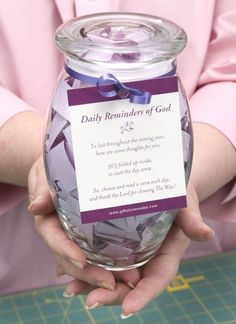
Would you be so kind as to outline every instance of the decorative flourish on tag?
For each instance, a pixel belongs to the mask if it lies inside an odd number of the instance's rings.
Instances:
[[[128,122],[129,121],[125,122],[121,127],[121,134],[124,134],[126,132],[130,132],[134,130],[134,126],[133,128],[134,123],[132,122]]]

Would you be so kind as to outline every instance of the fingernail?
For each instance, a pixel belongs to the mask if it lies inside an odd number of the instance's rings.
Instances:
[[[135,287],[133,283],[129,281],[125,283],[131,288],[134,289]]]
[[[114,287],[112,285],[102,281],[98,282],[97,283],[97,284],[99,287],[107,289],[111,291],[114,291]]]
[[[132,316],[134,314],[132,313],[131,313],[127,315],[125,315],[122,313],[121,315],[121,319],[126,319]]]
[[[56,275],[57,278],[60,278],[64,275],[66,274],[64,273],[57,272]]]
[[[90,310],[100,306],[104,305],[104,304],[97,302],[96,301],[93,305],[89,306],[85,305],[85,308]]]
[[[211,230],[210,233],[211,238],[213,238],[215,235],[215,231],[213,229],[209,229]]]
[[[206,241],[212,239],[214,236],[214,232],[211,228],[207,227],[206,228],[205,230],[202,234],[201,240],[204,241]]]
[[[64,297],[66,298],[70,298],[75,296],[77,294],[73,293],[69,294],[64,291],[63,294]]]
[[[71,262],[80,269],[83,270],[84,267],[82,263],[76,260],[70,259]]]
[[[66,274],[63,268],[59,265],[58,264],[56,271],[56,277],[59,278],[64,275]]]
[[[30,211],[33,206],[41,201],[42,197],[42,195],[37,196],[35,199],[32,200],[28,207],[28,211]]]
[[[213,238],[214,236],[214,231],[213,230],[209,230],[211,231],[206,231],[208,232],[204,233],[203,238],[204,240],[208,240]]]

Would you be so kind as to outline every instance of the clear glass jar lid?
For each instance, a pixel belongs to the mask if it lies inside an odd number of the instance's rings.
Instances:
[[[60,26],[56,32],[56,43],[58,48],[68,57],[76,60],[98,64],[101,63],[123,63],[137,63],[142,64],[162,62],[168,60],[173,59],[182,51],[186,44],[186,34],[184,30],[169,20],[158,17],[143,14],[123,13],[102,13],[76,18]]]

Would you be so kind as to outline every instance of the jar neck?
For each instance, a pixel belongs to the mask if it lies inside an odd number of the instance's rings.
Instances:
[[[98,78],[105,73],[110,73],[114,75],[118,79],[122,82],[126,82],[133,81],[143,80],[155,78],[170,74],[175,74],[176,66],[176,58],[156,63],[150,64],[144,64],[136,63],[129,64],[125,63],[113,64],[108,63],[100,64],[102,63],[97,64],[89,62],[78,61],[68,57],[65,57],[65,64],[72,70],[79,73],[92,78]]]

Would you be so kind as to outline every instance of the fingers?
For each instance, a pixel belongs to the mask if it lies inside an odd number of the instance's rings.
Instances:
[[[78,268],[73,262],[69,261],[66,260],[62,258],[60,259],[59,260],[57,256],[57,262],[62,266],[66,273],[73,277],[90,285],[95,287],[99,287],[104,288],[107,290],[114,291],[115,287],[115,279],[111,272],[108,271],[102,268],[94,266],[88,264],[82,269]],[[75,289],[74,293],[77,294],[77,292]]]
[[[179,266],[179,262],[187,247],[190,240],[184,235],[183,231],[174,224],[163,244],[155,257],[146,264],[143,271],[143,278],[139,281],[133,290],[124,283],[120,282],[117,283],[113,291],[101,288],[93,289],[88,295],[86,301],[86,307],[92,309],[99,306],[106,305],[122,304],[122,318],[126,318],[139,311],[146,305],[159,295],[162,292],[175,276]],[[74,282],[67,288],[67,292],[73,295],[73,290],[82,292],[82,288],[85,287],[79,282]],[[132,273],[137,276],[137,273],[130,271],[124,272],[123,279],[127,280]],[[122,272],[115,276],[118,277],[122,277]],[[70,291],[70,287],[74,288]]]
[[[183,230],[187,237],[188,237],[192,240],[197,241],[206,241],[210,239],[214,236],[214,232],[208,225],[204,223],[199,215],[200,214],[194,213],[192,212],[187,209],[185,210],[180,210],[178,214],[175,221],[178,226]]]
[[[78,279],[75,279],[73,280],[67,284],[63,293],[63,296],[66,297],[73,297],[77,295],[83,295],[87,296],[89,293],[95,289],[100,289]],[[109,291],[108,289],[107,291]],[[86,305],[85,307],[87,307]]]
[[[189,241],[183,233],[177,226],[173,226],[158,253],[152,260],[148,262],[143,271],[143,278],[138,282],[136,287],[132,289],[123,283],[117,283],[114,291],[108,291],[104,289],[95,289],[88,294],[86,301],[87,307],[91,309],[103,305],[107,305],[122,304],[122,318],[126,318],[139,311],[146,305],[159,295],[162,292],[175,276],[179,265],[179,261],[186,249]]]
[[[98,304],[120,304],[125,296],[129,290],[134,288],[134,287],[140,279],[140,275],[137,269],[122,272],[118,273],[115,272],[115,277],[121,280],[129,281],[124,283],[120,282],[115,286],[114,284],[114,280],[109,278],[105,272],[104,276],[104,269],[99,268],[89,265],[86,266],[84,270],[84,274],[74,267],[67,263],[66,265],[63,260],[59,260],[57,256],[57,262],[64,265],[62,268],[59,264],[57,274],[66,273],[61,269],[65,269],[68,271],[66,272],[75,277],[79,276],[80,280],[76,279],[70,282],[67,286],[65,290],[65,297],[72,297],[78,294],[88,295],[91,291],[96,290],[97,292],[92,294],[89,298],[89,302],[87,306],[90,308],[90,306],[96,303],[95,299],[100,299],[103,301]],[[98,290],[94,287],[98,286],[105,289]],[[103,279],[103,283],[101,280],[101,275]],[[95,280],[91,280],[92,277]],[[90,285],[87,285],[89,281]],[[87,282],[81,281],[83,280]]]
[[[159,295],[173,279],[177,272],[179,266],[179,262],[181,257],[184,253],[188,245],[189,241],[186,237],[181,230],[174,226],[169,233],[167,238],[164,242],[158,253],[154,258],[150,260],[144,268],[143,275],[143,279],[140,280],[135,288],[128,293],[125,297],[122,306],[122,313],[126,316],[135,313],[139,311],[146,305]]]
[[[114,290],[115,284],[115,280],[113,275],[104,269],[96,268],[86,264],[86,256],[77,244],[70,239],[61,227],[59,220],[56,214],[50,211],[54,210],[48,188],[44,172],[43,161],[41,159],[36,162],[29,175],[29,193],[31,198],[35,197],[28,209],[34,214],[36,214],[35,219],[35,224],[37,230],[51,250],[60,258],[60,264],[64,271],[75,278],[81,279],[83,281],[87,282],[92,285],[106,288],[107,289]],[[46,216],[40,216],[40,214],[46,214]],[[86,267],[86,271],[80,271]]]
[[[38,215],[41,214],[46,215],[52,212],[55,208],[52,201],[49,191],[46,191],[42,192],[32,200],[30,200],[30,203],[28,207],[28,211],[32,214],[34,215]]]
[[[133,289],[141,278],[141,269],[132,269],[132,270],[116,272],[113,272],[114,277],[118,280],[116,281],[122,281],[131,288]]]
[[[70,283],[67,284],[65,289],[63,293],[63,296],[67,298],[70,297],[74,297],[76,295],[83,293],[83,291],[87,288],[88,284],[84,282],[77,279],[73,279]]]
[[[72,260],[77,263],[77,267],[83,268],[86,264],[86,258],[84,254],[77,244],[70,239],[61,227],[59,220],[56,214],[52,214],[45,216],[35,216],[35,225],[38,232],[49,247],[53,252],[59,256],[68,260]]]
[[[187,208],[180,209],[174,222],[183,230],[187,237],[188,237],[192,240],[199,241],[205,241],[210,239],[214,236],[214,232],[208,225],[203,222],[200,211],[198,198],[196,192],[193,187],[189,186],[187,194]]]
[[[86,300],[86,304],[87,308],[91,309],[102,305],[110,305],[121,304],[126,295],[130,292],[131,288],[130,288],[126,285],[122,283],[117,283],[114,291],[109,291],[105,289],[100,288],[96,289],[89,293]]]
[[[77,268],[61,259],[57,255],[56,259],[58,264],[57,272],[57,276],[61,276],[61,275],[65,274],[65,269],[72,276],[76,277],[80,276],[80,280],[77,279],[73,280],[67,286],[65,290],[65,297],[72,297],[78,294],[83,294],[87,295],[98,286],[102,288],[108,289],[110,291],[115,292],[116,287],[113,278],[109,279],[106,272],[104,275],[104,270],[87,264],[85,268],[84,267],[85,274],[81,273]],[[133,270],[121,272],[114,272],[114,277],[120,280],[124,280],[124,285],[126,285],[126,291],[128,286],[133,289],[137,283],[140,279],[140,275],[138,269],[133,269]],[[106,293],[102,290],[99,290],[104,294]],[[103,279],[103,283],[101,280],[101,275]],[[89,286],[87,282],[91,283]],[[81,280],[86,280],[86,282],[82,281]],[[91,280],[92,277],[95,280]],[[96,294],[94,298],[96,299]],[[105,301],[102,303],[105,304]]]
[[[171,281],[174,277],[177,271],[179,264],[179,260],[186,250],[189,241],[183,233],[177,226],[173,226],[158,253],[152,260],[148,262],[143,271],[143,278],[139,281],[134,289],[132,289],[123,283],[117,283],[114,292],[103,289],[95,289],[89,293],[86,300],[86,304],[88,308],[94,308],[103,305],[122,304],[122,318],[126,318],[139,311],[161,293]]]
[[[40,159],[36,161],[32,168],[31,168],[28,179],[28,183],[29,199],[30,203],[28,208],[29,212],[35,215],[40,214],[47,214],[53,211],[54,210],[54,206],[50,195],[49,188],[46,178],[45,172],[44,170],[43,159],[41,156]]]
[[[67,285],[63,294],[64,297],[73,297],[76,295],[87,295],[86,303],[85,308],[92,309],[96,307],[104,305],[108,305],[121,304],[124,298],[128,293],[132,289],[124,283],[118,282],[115,287],[113,291],[106,289],[100,288],[96,288],[93,286],[87,284],[87,283],[77,279],[74,279]]]
[[[86,256],[77,244],[70,239],[61,227],[58,217],[54,214],[52,214],[45,216],[35,216],[35,221],[36,227],[39,233],[52,251],[56,254],[58,262],[63,269],[67,273],[73,277],[79,279],[88,283],[94,286],[97,286],[112,290],[114,290],[115,285],[115,281],[114,277],[111,272],[105,270],[105,269],[86,264]]]

